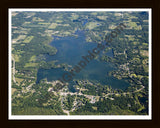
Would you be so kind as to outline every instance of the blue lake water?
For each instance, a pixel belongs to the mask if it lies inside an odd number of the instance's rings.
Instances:
[[[52,46],[57,47],[55,48],[59,51],[55,54],[57,55],[52,56],[46,55],[46,61],[58,60],[57,64],[65,63],[73,66],[74,67],[81,59],[82,61],[82,56],[88,55],[88,50],[90,50],[90,51],[98,45],[95,43],[89,43],[85,41],[85,36],[84,32],[80,31],[79,31],[75,34],[78,34],[78,38],[74,37],[64,37],[58,40],[54,39],[50,44]],[[81,72],[76,74],[76,76],[72,79],[87,80],[94,81],[102,84],[103,85],[111,85],[112,87],[113,88],[124,89],[128,87],[129,85],[129,83],[128,83],[123,80],[119,80],[115,78],[108,76],[108,72],[114,70],[115,68],[114,64],[106,62],[99,61],[99,59],[95,59],[95,60],[90,61],[85,68],[81,70]],[[62,77],[63,73],[65,73],[64,69],[62,68],[54,68],[52,69],[39,69],[38,72],[37,77],[37,81],[38,83],[41,79],[45,78],[49,81],[57,80]],[[113,57],[113,53],[112,49],[105,54],[109,56],[109,57]],[[74,91],[72,84],[73,84],[71,80],[69,88],[73,91]]]
[[[49,44],[52,46],[56,47],[57,51],[58,50],[56,55],[52,56],[46,55],[46,61],[57,60],[58,60],[59,65],[61,63],[66,63],[73,66],[78,63],[81,59],[81,56],[84,56],[88,54],[88,50],[91,50],[97,46],[97,44],[95,43],[86,43],[85,39],[84,32],[80,31],[75,34],[78,34],[78,38],[73,37],[69,36],[71,37],[64,37],[58,40],[54,40]]]

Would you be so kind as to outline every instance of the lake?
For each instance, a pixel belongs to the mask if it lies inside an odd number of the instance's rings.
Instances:
[[[87,51],[90,50],[91,50],[97,46],[97,44],[96,43],[86,42],[85,39],[85,35],[83,31],[77,31],[76,34],[78,35],[78,39],[77,37],[70,36],[61,38],[57,40],[58,39],[53,39],[53,41],[49,44],[52,46],[57,47],[55,48],[59,51],[55,54],[57,55],[52,56],[46,55],[46,61],[48,61],[57,60],[56,64],[60,64],[63,63],[74,66],[75,65],[81,60],[82,60],[82,56],[84,56],[88,54]],[[119,80],[108,75],[109,72],[116,69],[114,65],[114,64],[107,62],[103,62],[98,59],[95,59],[89,62],[85,68],[81,70],[81,72],[76,74],[76,75],[73,79],[85,80],[89,80],[93,82],[100,83],[103,85],[109,85],[113,88],[122,89],[124,89],[131,85],[130,84],[123,80]],[[37,82],[44,78],[47,78],[48,81],[51,81],[56,80],[62,77],[63,73],[67,72],[62,68],[53,68],[51,69],[39,69],[38,71],[37,78]],[[113,52],[111,48],[106,54],[107,55],[110,57],[113,57]],[[75,91],[72,85],[74,84],[71,80],[69,87],[73,93]]]

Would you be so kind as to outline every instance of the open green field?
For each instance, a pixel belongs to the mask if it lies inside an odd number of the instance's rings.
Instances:
[[[98,26],[98,24],[97,26],[98,22],[90,22],[86,24],[86,28],[90,29],[89,30],[93,29]]]
[[[26,63],[24,67],[26,68],[29,67],[34,67],[38,66],[38,63]]]
[[[29,36],[22,42],[25,43],[30,43],[30,41],[35,37],[33,36]]]
[[[25,79],[19,78],[15,78],[15,79],[18,83],[19,84]]]
[[[98,19],[102,20],[106,20],[108,16],[97,16]]]
[[[49,29],[55,29],[58,24],[56,23],[52,23],[49,27]]]
[[[36,56],[34,54],[30,59],[29,61],[31,62],[36,60]]]

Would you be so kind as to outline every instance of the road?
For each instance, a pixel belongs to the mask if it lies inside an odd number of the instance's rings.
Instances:
[[[14,82],[16,83],[15,76],[15,59],[12,57],[13,64],[12,69],[12,77]],[[11,62],[11,64],[12,64],[12,63]]]
[[[80,95],[86,96],[84,97],[88,98],[92,100],[94,96],[96,98],[100,98],[100,96],[96,96],[83,94],[82,95],[81,91],[79,93],[75,92],[76,93],[68,92],[60,92],[61,107],[62,107],[63,112],[67,114],[68,115],[70,115],[70,111],[71,112],[75,110],[75,108],[73,108],[69,111],[70,110],[65,110],[63,107],[63,101],[62,96],[67,96],[68,94],[73,95],[77,95],[75,96]],[[109,93],[102,97],[109,98],[110,100],[114,100],[114,98],[107,97],[110,95],[118,94],[122,94],[127,95],[125,94],[130,94],[141,91],[142,90],[145,88],[142,84],[141,87],[141,88],[137,90],[133,91],[135,92],[130,92],[116,93]]]

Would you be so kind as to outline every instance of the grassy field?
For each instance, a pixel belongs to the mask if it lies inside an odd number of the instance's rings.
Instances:
[[[19,35],[18,38],[18,40],[23,39],[27,36],[25,35]]]
[[[142,56],[147,56],[148,58],[149,54],[148,50],[141,50],[140,53]]]
[[[19,62],[19,58],[22,56],[18,55],[14,55],[15,62]]]
[[[90,14],[92,15],[97,15],[97,12],[93,12],[93,13]]]
[[[22,42],[25,43],[30,43],[30,41],[35,37],[33,36],[29,36]]]
[[[68,35],[72,34],[71,33],[66,31],[64,32],[63,33],[63,34]]]
[[[33,60],[33,63],[36,59],[36,56],[34,54],[30,59],[29,61],[32,62]]]
[[[79,15],[73,14],[72,13],[72,18],[70,19],[74,20],[78,19]]]
[[[142,29],[141,25],[137,25],[136,22],[129,22],[128,25],[129,26],[135,29],[136,30],[141,30]]]
[[[98,26],[98,22],[90,22],[86,24],[86,28],[91,29],[89,30],[93,29]]]
[[[44,25],[49,25],[51,23],[40,22],[37,24]]]
[[[31,20],[36,21],[44,21],[44,20],[38,17],[33,17],[33,19]]]
[[[13,88],[11,90],[11,94],[12,96],[17,89]]]
[[[49,29],[55,29],[58,24],[56,23],[52,23],[49,27]]]
[[[15,78],[15,79],[18,83],[19,84],[25,79],[19,78]]]
[[[12,40],[12,43],[18,43],[19,40],[21,40],[25,39],[26,35],[19,35],[18,38]]]
[[[97,16],[98,19],[102,20],[106,20],[107,18],[107,16]]]
[[[60,20],[56,20],[57,23],[62,23],[64,21]]]
[[[24,67],[26,68],[29,67],[34,67],[38,66],[38,63],[26,63]]]

